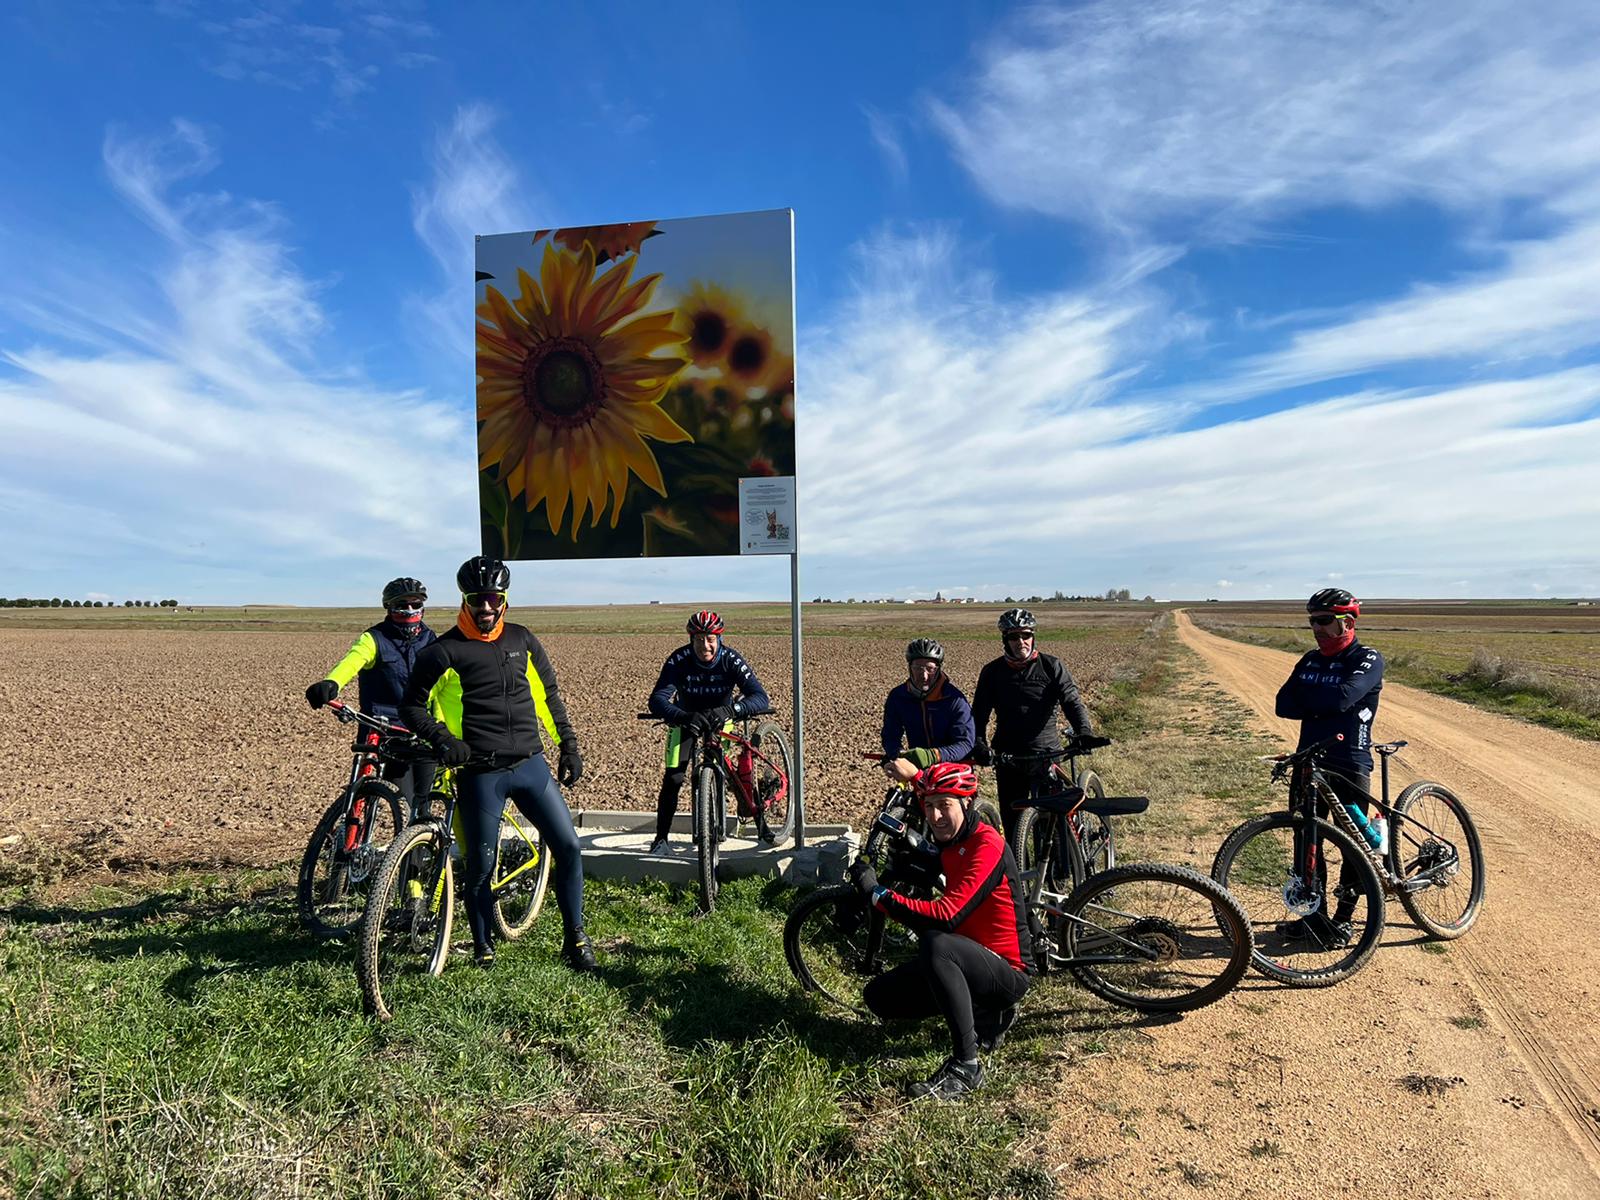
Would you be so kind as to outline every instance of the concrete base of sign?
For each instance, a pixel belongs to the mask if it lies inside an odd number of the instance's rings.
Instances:
[[[581,845],[586,875],[596,878],[638,881],[650,878],[674,884],[690,884],[696,881],[697,859],[691,836],[691,817],[681,813],[674,818],[667,856],[652,856],[647,853],[655,832],[654,813],[610,811],[584,811],[573,814]],[[719,878],[724,880],[752,876],[776,876],[794,887],[841,881],[848,863],[855,857],[858,840],[848,825],[807,826],[807,846],[797,850],[792,840],[773,847],[759,841],[748,824],[742,830],[731,817],[719,857]]]

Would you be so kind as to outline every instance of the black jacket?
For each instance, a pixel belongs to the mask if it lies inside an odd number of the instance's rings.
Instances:
[[[399,710],[403,724],[438,745],[446,731],[465,741],[476,754],[493,752],[524,758],[543,752],[541,727],[556,745],[577,744],[551,663],[540,641],[524,626],[506,623],[499,638],[491,643],[468,638],[456,627],[445,633],[417,659]]]
[[[1003,656],[988,663],[980,673],[971,706],[978,740],[985,741],[991,712],[997,718],[992,746],[997,750],[1013,753],[1029,753],[1062,748],[1055,716],[1058,710],[1065,715],[1074,732],[1082,736],[1093,733],[1091,717],[1065,664],[1055,656],[1039,653],[1028,664],[1014,669]]]

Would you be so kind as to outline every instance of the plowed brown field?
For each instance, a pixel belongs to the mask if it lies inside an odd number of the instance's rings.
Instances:
[[[0,734],[0,759],[9,767],[0,788],[0,819],[69,869],[279,864],[297,857],[315,819],[342,785],[348,769],[346,728],[307,707],[302,690],[341,656],[363,624],[352,619],[347,632],[306,632],[304,611],[284,619],[285,630],[138,627],[112,612],[100,627],[86,617],[70,628],[0,626],[0,704],[8,715]],[[997,652],[992,609],[837,608],[808,623],[805,644],[807,812],[811,822],[857,819],[880,798],[879,774],[855,755],[876,743],[884,693],[902,678],[904,640],[924,631],[947,640],[949,673],[968,694],[981,664]],[[653,805],[660,774],[660,727],[637,720],[662,660],[684,640],[681,632],[594,633],[595,627],[668,627],[682,618],[659,608],[582,613],[553,611],[544,627],[538,610],[517,615],[544,637],[586,755],[586,777],[570,795],[574,807],[648,809]],[[1045,649],[1061,654],[1091,695],[1129,660],[1152,611],[1120,607],[1104,613],[1072,611],[1054,626],[1073,625],[1071,639],[1050,641],[1050,612],[1042,611]],[[729,638],[756,667],[786,726],[792,716],[790,638],[767,609],[734,626],[758,631]]]

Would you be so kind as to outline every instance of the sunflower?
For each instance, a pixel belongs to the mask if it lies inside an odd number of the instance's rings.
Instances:
[[[678,306],[676,326],[686,338],[686,348],[694,364],[699,367],[712,367],[722,365],[738,328],[745,323],[742,311],[735,300],[715,285],[697,282],[692,285]]]
[[[670,444],[693,440],[658,404],[685,360],[656,352],[683,342],[669,310],[640,315],[661,277],[653,274],[630,283],[633,259],[622,261],[596,279],[593,244],[574,255],[546,244],[539,283],[518,269],[519,296],[513,305],[494,286],[485,286],[485,302],[478,306],[477,351],[480,470],[495,467],[513,502],[520,494],[529,513],[543,501],[551,533],[559,533],[570,499],[573,541],[586,509],[592,527],[610,503],[612,528],[617,526],[630,472],[663,497],[667,494],[661,470],[645,437]]]
[[[552,233],[554,242],[576,253],[581,252],[586,242],[593,246],[597,263],[619,259],[627,254],[639,252],[644,240],[659,233],[656,220],[589,227],[572,227],[550,231],[537,231],[535,240],[547,233]]]

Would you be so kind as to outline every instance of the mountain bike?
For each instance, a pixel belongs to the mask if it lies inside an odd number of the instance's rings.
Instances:
[[[1253,943],[1251,927],[1243,910],[1219,883],[1183,866],[1139,863],[1111,868],[1093,875],[1065,895],[1036,885],[1027,898],[1031,926],[1035,926],[1035,963],[1041,974],[1066,971],[1088,990],[1116,1005],[1147,1013],[1179,1013],[1212,1004],[1233,989],[1249,968]],[[820,887],[799,899],[784,926],[785,957],[801,986],[837,1006],[865,1015],[859,996],[865,981],[916,956],[917,936],[868,904],[852,884]],[[930,851],[909,815],[917,802],[910,789],[892,789],[871,828],[862,852],[885,886],[903,894],[934,889],[927,863]]]
[[[688,777],[692,786],[691,824],[697,862],[698,903],[703,913],[713,912],[719,883],[720,846],[727,833],[727,794],[732,793],[739,822],[751,825],[756,836],[767,845],[779,844],[793,835],[797,815],[790,801],[791,756],[786,732],[768,714],[743,718],[743,736],[728,729],[709,729],[685,739],[689,748]],[[651,713],[639,713],[638,720],[662,720]]]
[[[418,744],[406,728],[387,718],[362,713],[335,699],[326,705],[342,723],[358,725],[348,783],[318,821],[303,853],[297,881],[297,906],[302,926],[321,937],[346,937],[360,920],[370,882],[388,845],[408,824],[409,815],[400,788],[378,774],[385,759],[432,759],[435,752],[423,745],[426,753],[416,752]]]
[[[1092,770],[1078,766],[1077,759],[1112,742],[1108,737],[1066,734],[1062,749],[1027,753],[992,752],[994,765],[1012,767],[1029,772],[1029,792],[1016,806],[1020,810],[1009,842],[1026,884],[1031,879],[1059,893],[1116,864],[1115,839],[1110,816],[1139,814],[1148,808],[1148,797],[1106,797],[1101,778]]]
[[[1388,845],[1371,845],[1350,809],[1335,794],[1321,760],[1344,736],[1337,735],[1292,754],[1269,756],[1274,781],[1288,781],[1289,810],[1256,817],[1238,827],[1222,842],[1211,875],[1237,894],[1258,926],[1273,930],[1259,935],[1253,964],[1263,975],[1293,987],[1325,987],[1352,976],[1370,960],[1384,931],[1386,894],[1396,896],[1418,926],[1433,938],[1450,939],[1466,933],[1480,912],[1485,886],[1482,844],[1463,802],[1442,785],[1431,781],[1414,782],[1389,804],[1388,758],[1408,743],[1396,742],[1373,747],[1382,762],[1382,799],[1367,797],[1388,822]]]
[[[464,769],[496,769],[521,760],[493,754],[473,757],[462,767],[441,769],[439,782],[430,800],[428,817],[408,827],[390,846],[377,871],[359,927],[357,970],[367,1012],[383,1021],[391,1019],[397,1002],[422,980],[440,975],[449,957],[454,917],[454,862],[459,856],[458,773]],[[499,938],[514,940],[530,929],[542,910],[548,887],[551,858],[536,828],[508,801],[502,816],[491,886],[494,902],[490,917]],[[439,816],[430,814],[435,796],[442,803]]]

